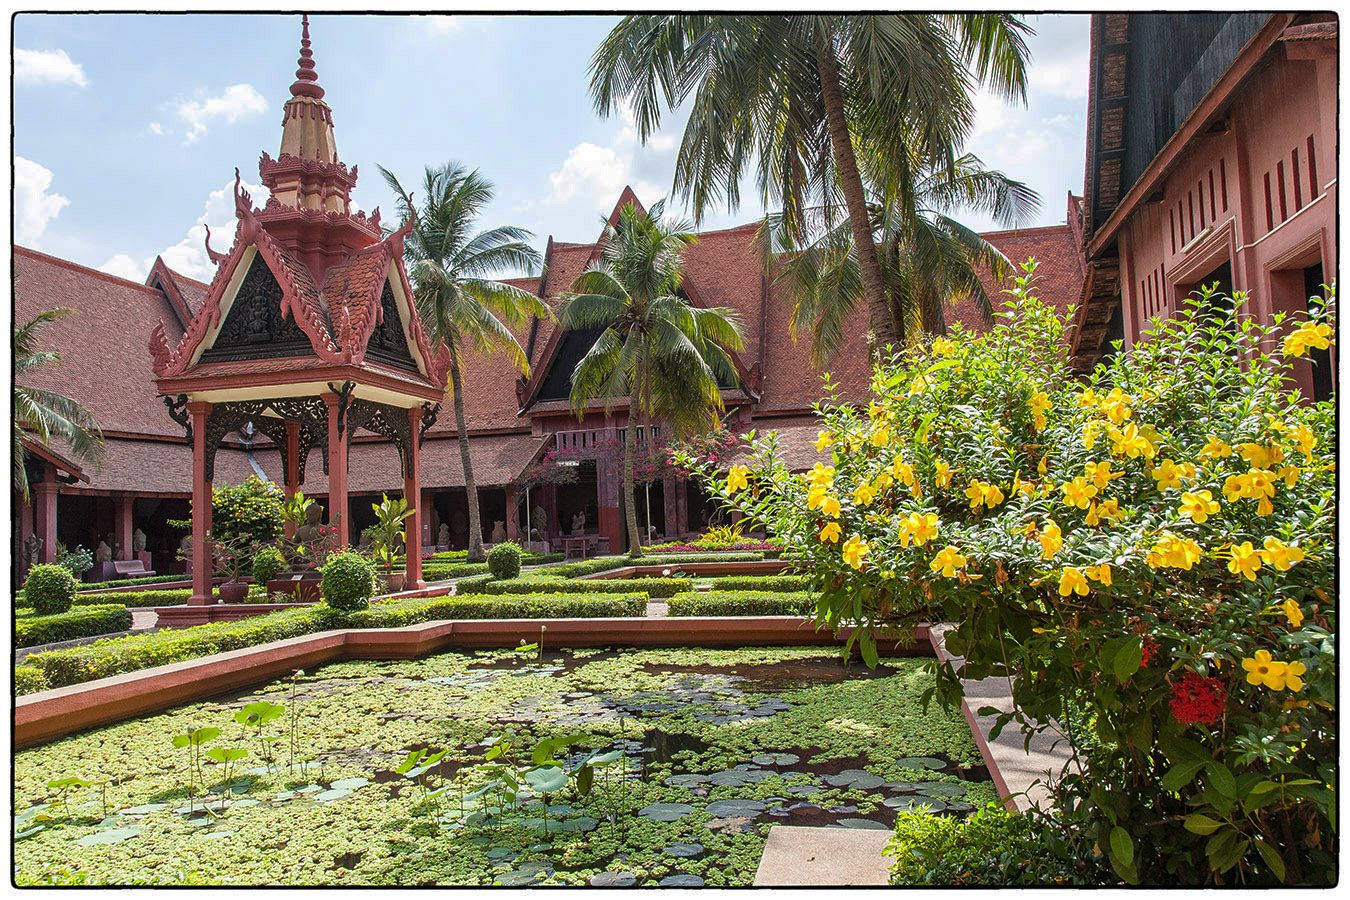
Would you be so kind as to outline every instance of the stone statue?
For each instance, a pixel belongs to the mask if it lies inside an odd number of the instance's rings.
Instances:
[[[441,522],[437,534],[437,545],[440,546],[448,547],[450,543],[450,527],[446,524]]]
[[[317,503],[310,506],[306,511],[306,523],[296,529],[295,540],[300,543],[310,543],[318,539],[320,535],[321,520],[323,513],[323,509]]]
[[[491,536],[491,543],[496,544],[504,543],[507,539],[506,531],[503,520],[495,520],[494,527]]]
[[[572,517],[571,526],[572,535],[583,535],[586,524],[586,519],[585,510],[580,510]]]
[[[184,535],[181,539],[180,538],[177,556],[187,564],[187,570],[191,572],[191,565],[193,545],[191,535]]]
[[[147,537],[142,529],[138,528],[134,531],[132,544],[134,552],[139,553],[146,551],[147,541]]]
[[[45,541],[34,533],[26,538],[23,545],[24,549],[24,557],[29,567],[39,564],[41,552]]]
[[[539,505],[535,505],[531,512],[531,527],[541,535],[547,532],[547,515],[544,509]]]
[[[101,540],[97,546],[95,553],[95,561],[99,563],[103,563],[111,561],[112,557],[112,550],[106,542]]]

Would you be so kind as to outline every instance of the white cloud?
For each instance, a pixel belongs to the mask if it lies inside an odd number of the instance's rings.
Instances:
[[[180,100],[174,106],[174,112],[188,127],[183,143],[190,144],[206,133],[211,122],[221,120],[228,124],[247,117],[266,113],[269,107],[266,99],[250,84],[238,84],[227,87],[220,95],[188,100]]]
[[[432,34],[445,37],[456,35],[462,32],[465,26],[465,17],[450,15],[430,15],[417,17],[419,22],[423,23]]]
[[[1028,73],[1029,94],[1042,94],[1070,100],[1086,99],[1090,74],[1088,52],[1076,48],[1073,53],[1062,58],[1044,61],[1034,61]]]
[[[21,84],[65,84],[83,88],[90,84],[81,65],[72,60],[66,51],[60,48],[53,50],[41,50],[15,49],[13,57],[15,81]]]
[[[165,134],[165,130],[161,123],[154,121],[149,124],[148,129],[150,133],[156,136],[161,136]]]
[[[36,247],[46,227],[71,202],[66,196],[49,191],[54,178],[54,173],[40,164],[20,156],[14,156],[14,201],[15,233],[18,243]]]
[[[143,281],[148,271],[148,267],[144,267],[131,257],[125,254],[117,254],[98,267],[102,271],[109,274],[135,281]]]

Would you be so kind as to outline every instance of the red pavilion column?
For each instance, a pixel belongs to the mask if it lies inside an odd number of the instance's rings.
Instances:
[[[408,411],[411,437],[407,454],[407,468],[404,485],[404,498],[414,513],[405,521],[405,588],[411,591],[425,587],[422,577],[422,521],[420,475],[420,438],[422,411],[421,407],[410,407]]]
[[[512,484],[505,487],[505,520],[506,536],[509,541],[521,541],[521,530],[519,510],[520,495],[518,486]]]
[[[212,527],[212,485],[206,474],[207,450],[206,438],[208,417],[211,410],[211,403],[196,401],[188,404],[187,408],[192,418],[193,440],[192,537],[191,545],[192,591],[188,601],[192,605],[205,605],[210,603],[212,598],[212,561],[209,543],[209,534]]]
[[[289,420],[285,422],[286,434],[286,458],[289,464],[284,474],[285,483],[284,488],[285,496],[289,500],[299,491],[299,438],[300,430],[298,422]],[[285,536],[288,540],[294,537],[294,524],[287,523],[285,527]]]
[[[33,504],[35,513],[35,532],[42,542],[39,554],[39,563],[54,563],[57,540],[57,505],[59,492],[55,469],[50,463],[44,463],[44,480],[32,487]]]
[[[348,475],[347,442],[340,426],[339,415],[340,396],[330,392],[322,394],[321,398],[327,407],[328,418],[329,478],[328,504],[329,524],[336,526],[336,542],[340,547],[349,545],[347,479]]]
[[[133,520],[134,498],[126,494],[120,494],[114,497],[115,523],[115,541],[120,560],[131,560],[136,556],[133,547],[133,537],[134,525]]]

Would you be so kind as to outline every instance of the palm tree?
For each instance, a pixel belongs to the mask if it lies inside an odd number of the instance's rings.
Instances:
[[[57,351],[38,349],[39,334],[48,325],[71,312],[63,307],[43,311],[15,330],[13,336],[13,360],[15,383],[13,389],[13,486],[26,501],[30,496],[23,443],[25,438],[32,437],[49,447],[54,437],[63,440],[78,459],[95,463],[101,458],[103,439],[100,427],[90,412],[75,400],[53,391],[19,384],[22,377],[58,363],[61,358]]]
[[[996,282],[1012,274],[1016,267],[992,244],[950,215],[958,209],[987,213],[1006,228],[1021,225],[1039,206],[1039,197],[1031,188],[999,171],[986,169],[977,156],[968,154],[957,159],[949,169],[928,168],[915,180],[912,208],[895,201],[869,209],[882,272],[902,341],[923,331],[945,334],[944,300],[971,298],[987,319],[992,317],[993,304],[979,276],[986,270]],[[857,257],[851,237],[851,222],[834,223],[799,246],[790,231],[780,227],[781,217],[771,215],[766,221],[769,238],[764,245],[776,250],[779,270],[775,282],[786,286],[793,303],[792,329],[795,338],[806,332],[811,334],[811,359],[819,367],[842,345],[844,324],[863,293]]]
[[[539,253],[527,243],[534,235],[520,228],[505,226],[475,233],[477,218],[494,196],[493,184],[480,174],[452,162],[440,168],[426,167],[420,208],[391,172],[381,167],[381,173],[397,196],[404,223],[413,215],[416,223],[404,242],[406,257],[419,315],[432,343],[447,348],[450,361],[450,378],[467,500],[469,535],[468,558],[474,562],[484,559],[479,503],[473,474],[461,376],[463,354],[472,350],[482,353],[505,351],[522,374],[529,375],[529,359],[511,331],[511,326],[523,326],[533,317],[550,317],[550,311],[538,296],[492,278],[500,272],[537,273],[541,263]]]
[[[559,326],[575,331],[603,329],[572,372],[571,404],[580,419],[589,401],[604,398],[606,415],[618,400],[626,398],[628,409],[627,439],[623,442],[622,477],[630,555],[641,556],[635,501],[634,467],[639,429],[658,419],[678,437],[711,429],[722,406],[719,384],[735,384],[736,374],[729,352],[744,347],[738,317],[732,309],[696,307],[681,292],[684,249],[697,239],[688,223],[664,223],[664,201],[643,212],[630,203],[623,207],[615,224],[606,228],[602,253],[596,264],[575,280],[559,311]]]
[[[804,237],[808,210],[818,206],[832,225],[839,195],[847,212],[874,337],[879,346],[899,339],[869,221],[864,176],[883,199],[903,198],[911,187],[913,159],[949,166],[972,125],[971,76],[1012,98],[1025,97],[1028,28],[1013,14],[822,15],[637,15],[622,19],[597,50],[591,64],[591,94],[598,110],[607,115],[626,103],[644,142],[659,127],[662,103],[672,109],[693,98],[676,166],[675,189],[691,200],[696,221],[714,201],[736,205],[743,173],[757,159],[758,186],[765,207],[782,209],[782,224],[799,243]],[[857,146],[879,148],[872,171],[860,171]]]

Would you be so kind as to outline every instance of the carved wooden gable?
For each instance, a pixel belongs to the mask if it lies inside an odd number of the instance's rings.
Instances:
[[[261,256],[256,254],[212,345],[201,354],[201,361],[237,360],[309,354],[313,352],[311,341],[291,316],[282,316],[281,309],[283,294],[281,286]]]
[[[394,296],[391,282],[386,278],[380,298],[381,316],[374,328],[367,344],[366,356],[377,361],[415,372],[418,368],[410,352],[398,307]]]

